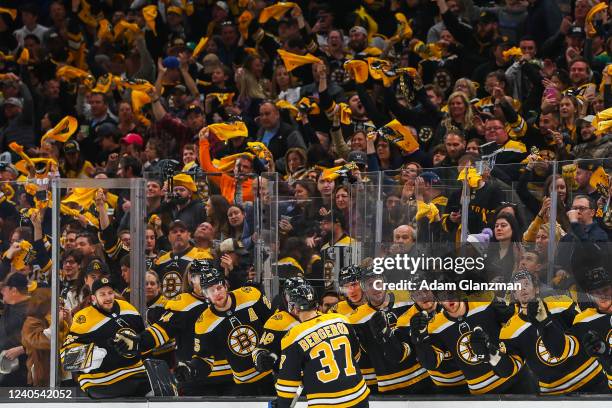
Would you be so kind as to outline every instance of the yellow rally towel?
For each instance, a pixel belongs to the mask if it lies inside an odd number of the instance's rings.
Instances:
[[[513,58],[519,58],[523,56],[521,49],[517,47],[513,47],[509,49],[508,50],[502,51],[502,56],[505,61],[508,61]]]
[[[272,157],[272,154],[262,142],[247,142],[247,149],[251,151],[257,158],[262,159],[267,159]]]
[[[17,15],[17,10],[15,9],[10,8],[0,7],[0,14],[6,14],[10,15],[11,19],[14,20],[16,19]]]
[[[340,122],[345,125],[349,125],[351,123],[352,119],[352,111],[348,104],[344,103],[339,103],[340,109]]]
[[[208,127],[213,134],[219,139],[225,141],[238,137],[248,137],[248,130],[244,122],[240,121],[229,123],[217,123],[209,125]]]
[[[135,118],[146,126],[150,126],[150,120],[145,117],[142,113],[143,107],[151,102],[151,98],[149,94],[145,92],[136,89],[132,89],[131,96],[132,108],[134,112]]]
[[[418,221],[424,217],[427,217],[430,223],[434,222],[435,218],[439,215],[439,210],[433,202],[428,204],[422,201],[417,201],[417,213],[414,220]]]
[[[113,32],[114,36],[114,40],[116,41],[127,33],[136,33],[140,31],[140,29],[138,25],[134,23],[130,23],[125,20],[120,20],[115,26]]]
[[[360,6],[355,12],[355,13],[361,21],[364,21],[367,25],[368,38],[371,39],[378,31],[378,25],[374,19],[369,15],[364,7]]]
[[[477,188],[479,182],[482,178],[481,176],[475,168],[471,167],[470,167],[467,172],[467,176],[468,184],[470,188]],[[464,168],[460,173],[457,179],[459,181],[463,181],[466,177],[466,169]]]
[[[379,131],[387,141],[393,143],[406,152],[411,153],[415,151],[419,148],[419,144],[411,130],[403,125],[396,119],[394,119],[379,130]]]
[[[73,66],[67,65],[57,68],[56,75],[58,78],[67,80],[76,79],[83,80],[86,85],[91,88],[95,80],[93,76],[88,72],[79,68]]]
[[[238,28],[241,35],[245,40],[248,39],[248,29],[250,24],[253,19],[253,15],[250,11],[246,10],[238,17]]]
[[[407,19],[405,15],[401,13],[396,13],[395,18],[398,23],[398,27],[394,36],[395,37],[400,40],[406,40],[412,38],[413,32]]]
[[[597,190],[603,188],[608,191],[609,185],[609,179],[608,175],[603,168],[600,166],[593,172],[590,178],[589,182],[590,186]]]
[[[202,37],[199,41],[194,50],[192,55],[195,58],[203,51],[207,44],[209,40],[209,37]]]
[[[53,128],[49,130],[42,136],[41,141],[41,145],[48,137],[59,142],[64,143],[72,136],[77,129],[78,125],[78,122],[76,118],[72,116],[66,116]]]
[[[430,43],[426,44],[421,41],[417,41],[413,46],[413,50],[420,58],[425,59],[441,59],[442,55],[442,49],[439,45],[434,43]]]
[[[595,127],[595,134],[600,136],[606,134],[612,127],[612,108],[608,108],[598,113],[593,121],[592,125]]]
[[[223,157],[220,159],[214,159],[213,164],[219,171],[224,172],[231,172],[234,168],[236,160],[240,157],[247,156],[252,159],[255,157],[252,153],[246,152],[242,152],[244,153],[240,153]]]
[[[94,202],[95,195],[98,189],[96,188],[74,188],[71,194],[62,200],[61,203],[64,204],[74,203],[78,205],[82,209],[86,209],[90,207]]]
[[[274,18],[276,20],[280,20],[285,13],[295,7],[297,3],[289,2],[281,2],[267,7],[263,9],[259,17],[259,23],[266,23],[270,18]]]
[[[299,113],[299,109],[289,102],[285,100],[279,100],[274,104],[280,109],[284,109],[289,110],[290,115],[295,118]]]
[[[290,72],[296,68],[308,64],[319,63],[323,62],[320,59],[310,54],[300,55],[295,54],[279,49],[277,51],[281,58],[287,70]]]
[[[143,7],[142,11],[143,17],[148,28],[153,32],[155,36],[157,36],[156,27],[156,19],[158,14],[158,10],[156,5],[151,5]]]
[[[360,60],[349,60],[344,63],[344,70],[350,73],[352,72],[354,76],[356,82],[360,84],[366,82],[368,78],[368,65],[366,61]]]
[[[16,63],[20,65],[24,65],[28,64],[30,57],[30,56],[29,52],[27,48],[23,48],[19,56],[16,61]]]
[[[594,37],[597,33],[595,28],[593,22],[595,15],[607,9],[608,5],[604,2],[601,2],[592,7],[587,14],[585,18],[585,27],[586,35],[590,38]]]
[[[154,85],[147,81],[143,79],[131,79],[127,80],[122,80],[121,85],[122,87],[131,89],[137,91],[148,93],[150,91],[154,89]]]
[[[101,42],[105,41],[112,42],[114,41],[114,37],[111,31],[111,26],[108,20],[107,19],[103,19],[99,21],[98,31],[97,32],[98,40]]]

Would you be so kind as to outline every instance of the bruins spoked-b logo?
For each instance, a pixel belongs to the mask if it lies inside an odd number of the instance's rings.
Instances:
[[[563,358],[556,357],[550,353],[547,349],[541,337],[538,337],[536,344],[536,353],[540,361],[544,364],[550,366],[554,366],[558,365],[567,360],[567,357]],[[572,347],[576,347],[573,340],[570,336],[569,340]],[[568,356],[573,354],[572,353],[568,353]]]
[[[255,348],[258,342],[258,336],[256,331],[251,327],[247,325],[241,325],[236,327],[229,333],[228,342],[229,349],[235,354],[240,357],[250,356],[252,352]]]
[[[162,293],[165,298],[171,299],[178,295],[181,292],[182,278],[178,271],[170,271],[165,273],[162,279]]]
[[[457,353],[460,358],[466,363],[471,365],[475,365],[480,363],[478,357],[473,351],[470,344],[470,340],[472,331],[470,331],[461,335],[457,341]]]

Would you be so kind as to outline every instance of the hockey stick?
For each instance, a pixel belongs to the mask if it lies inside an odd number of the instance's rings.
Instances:
[[[298,386],[298,387],[296,391],[296,394],[292,400],[290,404],[289,408],[294,408],[298,401],[301,394],[303,390],[303,385]]]

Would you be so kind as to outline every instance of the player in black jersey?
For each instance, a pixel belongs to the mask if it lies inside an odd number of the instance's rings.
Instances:
[[[210,358],[222,358],[227,360],[231,368],[235,384],[234,395],[271,395],[273,391],[272,370],[261,372],[256,369],[251,354],[256,348],[262,333],[264,324],[272,314],[270,302],[259,290],[253,287],[244,287],[228,292],[227,284],[223,273],[214,268],[210,268],[200,278],[200,284],[211,306],[203,312],[196,322],[195,329],[194,353],[191,360],[179,363],[176,372],[177,379],[181,382],[198,377],[208,377],[214,368]]]
[[[357,367],[360,351],[359,343],[347,318],[337,313],[322,314],[317,311],[316,292],[307,282],[289,291],[289,310],[298,317],[301,323],[293,327],[282,340],[282,352],[278,377],[276,384],[278,408],[288,408],[299,393],[302,386],[310,408],[339,407],[368,407],[369,390]]]
[[[271,369],[278,371],[278,361],[281,350],[281,340],[290,329],[299,323],[296,316],[290,313],[287,308],[288,294],[292,289],[306,282],[302,277],[293,277],[284,279],[279,308],[272,317],[267,320],[264,326],[264,331],[257,347],[252,354],[256,369],[261,372],[267,371]]]

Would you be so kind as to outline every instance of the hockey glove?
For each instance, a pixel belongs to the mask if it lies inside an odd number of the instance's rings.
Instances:
[[[527,317],[530,322],[538,325],[545,324],[549,317],[548,312],[542,300],[538,299],[537,301],[529,301],[527,308]]]
[[[421,343],[428,336],[427,329],[428,324],[429,320],[428,316],[423,312],[415,314],[410,321],[410,333],[412,342],[415,344]]]
[[[256,370],[260,372],[264,372],[273,369],[275,364],[279,357],[274,353],[272,353],[268,350],[259,350],[255,356],[254,362]]]
[[[391,333],[388,323],[386,315],[384,311],[377,311],[371,318],[369,322],[370,329],[374,338],[378,340],[382,343],[386,343],[388,340]]]
[[[113,346],[117,353],[123,356],[130,358],[134,357],[138,354],[139,350],[139,346],[140,336],[136,334],[132,334],[128,332],[117,332],[113,340]]]
[[[587,353],[591,356],[600,357],[609,353],[608,347],[604,341],[599,334],[592,330],[590,330],[582,337],[582,342],[585,348]]]
[[[476,327],[470,337],[470,344],[472,351],[477,357],[480,360],[484,362],[489,362],[493,365],[496,365],[499,360],[499,347],[495,343],[491,341],[487,333],[483,331],[481,327]]]
[[[176,379],[179,383],[183,383],[189,381],[198,376],[197,364],[193,361],[188,361],[184,362],[180,361],[175,369],[174,374]]]

